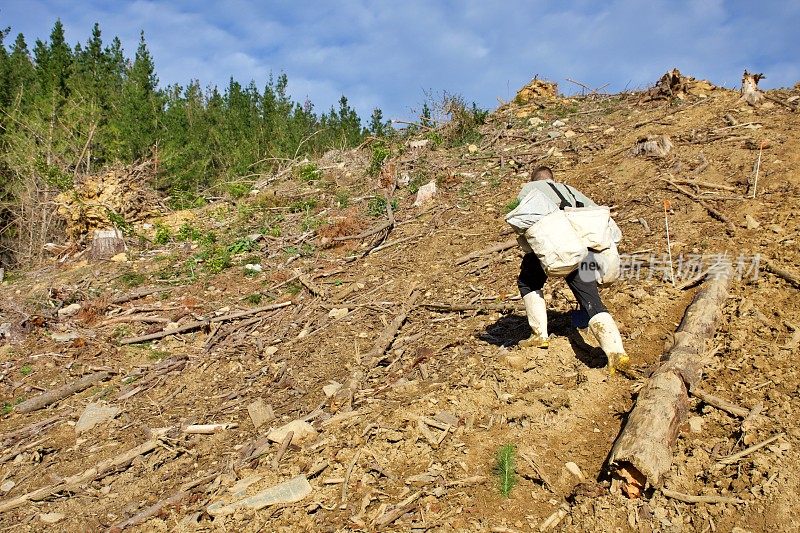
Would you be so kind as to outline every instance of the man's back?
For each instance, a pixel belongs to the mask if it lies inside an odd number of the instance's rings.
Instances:
[[[585,206],[593,206],[597,205],[596,203],[575,188],[568,185],[548,179],[546,180],[538,180],[529,182],[524,185],[517,198],[521,200],[534,189],[538,190],[552,200],[556,205],[560,205],[562,201],[558,194],[559,192],[574,208],[576,201],[581,203]]]

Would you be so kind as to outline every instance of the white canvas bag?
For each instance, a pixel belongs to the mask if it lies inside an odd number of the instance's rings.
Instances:
[[[588,249],[596,251],[603,251],[613,244],[609,221],[610,221],[610,209],[606,206],[588,206],[584,207],[565,207],[564,211],[569,221]]]
[[[583,241],[575,231],[563,210],[556,210],[542,217],[525,231],[525,239],[538,258],[544,270],[548,276],[554,276],[563,277],[573,272],[587,255],[588,251]]]

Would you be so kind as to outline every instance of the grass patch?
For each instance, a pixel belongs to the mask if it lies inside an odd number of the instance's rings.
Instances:
[[[123,273],[120,277],[121,282],[125,285],[130,288],[136,287],[142,285],[146,281],[146,277],[142,274],[137,272],[131,271]]]
[[[308,163],[297,167],[296,174],[299,179],[304,182],[312,182],[321,178],[323,172],[313,163]]]
[[[386,212],[387,200],[382,196],[377,196],[368,202],[367,209],[367,213],[371,216],[376,218],[385,216]],[[394,212],[397,209],[398,203],[396,199],[393,199],[391,205]]]
[[[247,303],[251,305],[258,305],[261,303],[263,299],[263,295],[259,293],[255,293],[248,295],[246,298]]]
[[[508,213],[515,209],[515,208],[519,206],[520,202],[519,198],[514,198],[505,204],[503,210],[504,208],[504,213]]]
[[[515,455],[516,451],[514,445],[510,444],[506,444],[498,450],[496,461],[495,472],[499,479],[499,488],[500,492],[504,497],[508,497],[512,489],[516,483],[515,460]]]
[[[20,373],[24,376],[28,376],[33,372],[33,368],[29,364],[24,366],[20,368]]]

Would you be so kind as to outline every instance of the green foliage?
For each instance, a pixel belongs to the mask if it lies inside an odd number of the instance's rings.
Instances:
[[[336,192],[335,199],[336,204],[340,209],[344,209],[348,207],[350,202],[350,197],[348,191],[343,189]]]
[[[28,376],[33,372],[33,368],[29,364],[24,366],[20,368],[20,373],[24,376]]]
[[[290,203],[288,207],[290,212],[293,213],[308,212],[313,210],[317,207],[318,203],[316,199],[310,198],[296,200]]]
[[[302,284],[298,282],[294,282],[287,285],[286,290],[290,295],[295,296],[301,292],[302,290]]]
[[[243,253],[249,252],[257,248],[257,245],[250,239],[245,237],[237,240],[229,246],[227,248],[226,252],[231,255],[235,255]]]
[[[416,172],[411,175],[411,178],[408,185],[408,189],[411,194],[416,194],[421,186],[425,185],[425,177],[421,172]]]
[[[519,206],[520,202],[519,198],[514,198],[505,204],[503,209],[504,213],[508,213],[515,209],[515,208]]]
[[[120,281],[128,287],[131,288],[141,285],[146,281],[146,277],[142,274],[137,272],[131,271],[123,273],[120,277]]]
[[[476,143],[482,138],[478,128],[485,123],[488,116],[488,111],[481,109],[473,102],[471,107],[467,107],[462,97],[457,95],[445,95],[445,100],[444,107],[445,111],[450,117],[449,127],[446,129],[447,143],[450,147],[460,146],[471,143]]]
[[[323,221],[312,215],[308,215],[301,221],[301,230],[305,232],[305,231],[314,230],[323,225]]]
[[[189,223],[185,222],[179,229],[176,235],[177,238],[182,241],[195,241],[200,240],[203,235],[201,231],[197,229]]]
[[[233,182],[227,183],[225,185],[226,192],[234,199],[239,199],[247,196],[251,189],[251,184],[247,182]]]
[[[107,216],[109,220],[112,224],[126,235],[130,234],[133,228],[132,224],[126,221],[122,215],[112,210],[107,208]]]
[[[369,201],[367,207],[367,212],[370,216],[377,217],[381,217],[386,216],[387,212],[386,208],[387,206],[387,199],[379,195]],[[392,199],[391,206],[393,211],[397,209],[398,203],[396,199]]]
[[[500,493],[505,497],[509,496],[512,489],[517,482],[515,468],[515,447],[511,444],[507,444],[498,451],[496,459],[495,472],[498,476]]]
[[[315,163],[307,163],[297,168],[296,173],[297,177],[302,181],[307,182],[312,182],[316,180],[321,178],[322,172]]]
[[[370,164],[367,170],[368,174],[372,176],[377,176],[382,168],[385,161],[391,154],[391,149],[384,142],[377,142],[372,144],[372,150]]]
[[[156,231],[153,242],[159,245],[163,245],[169,243],[172,239],[172,234],[169,228],[160,223],[156,223],[155,226]]]
[[[252,305],[258,305],[261,303],[263,299],[263,295],[259,293],[253,293],[249,295],[246,298],[247,303],[248,303]]]

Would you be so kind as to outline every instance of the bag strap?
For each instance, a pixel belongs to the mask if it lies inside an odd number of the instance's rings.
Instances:
[[[570,186],[565,184],[564,185],[566,189],[572,197],[575,203],[575,207],[580,208],[585,207],[585,203],[578,201]]]
[[[548,182],[547,184],[555,193],[559,198],[561,202],[559,208],[560,210],[564,210],[565,207],[572,207],[574,206],[579,207],[583,207],[582,203],[577,202],[577,200],[567,186],[568,191],[575,201],[575,204],[566,199],[566,198],[559,190],[554,183]]]

